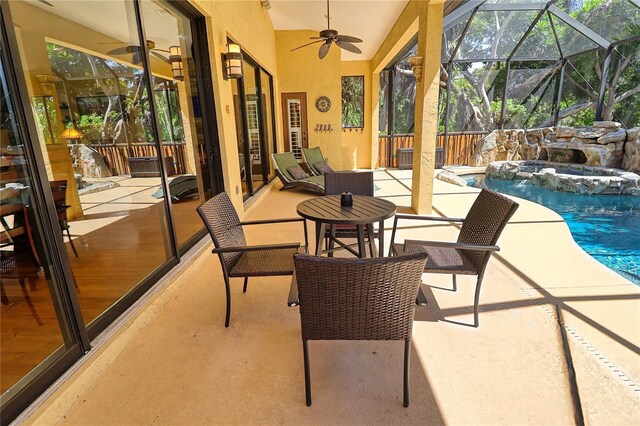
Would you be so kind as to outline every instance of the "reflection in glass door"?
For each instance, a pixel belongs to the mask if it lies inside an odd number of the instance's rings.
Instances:
[[[0,61],[0,325],[0,390],[3,406],[25,388],[29,381],[21,380],[30,373],[34,374],[61,358],[76,342],[63,316],[58,284],[54,277],[40,216],[45,211],[38,205],[34,190],[35,180],[32,174],[34,167],[29,161],[23,137],[19,132],[4,64]]]
[[[234,80],[232,84],[240,166],[240,171],[243,193],[245,200],[261,188],[275,176],[275,171],[271,162],[271,155],[275,150],[275,124],[273,110],[273,78],[243,51],[243,78]]]
[[[102,317],[102,324],[110,322],[103,314],[145,280],[149,279],[174,256],[165,200],[157,194],[161,184],[161,167],[169,168],[169,161],[158,154],[150,98],[150,86],[154,91],[173,87],[171,75],[163,72],[151,86],[147,80],[135,11],[136,3],[123,0],[102,1],[50,0],[46,3],[15,0],[10,5],[16,38],[21,41],[19,52],[32,103],[47,99],[47,117],[42,117],[41,109],[35,108],[40,140],[33,142],[43,155],[51,188],[59,188],[60,226],[64,231],[66,247],[77,286],[79,302],[86,324]],[[151,54],[152,67],[167,67],[164,58],[166,38],[154,34],[143,41]],[[169,113],[173,139],[181,135],[177,129],[184,121]],[[169,92],[169,104],[175,104],[175,96]]]
[[[142,0],[141,5],[146,38],[156,40],[155,47],[150,50],[151,66],[155,94],[157,119],[161,136],[162,151],[168,180],[173,219],[178,245],[183,245],[200,231],[204,230],[204,226],[195,208],[213,195],[212,184],[209,172],[209,149],[203,123],[203,108],[208,106],[202,100],[201,89],[196,78],[196,59],[193,55],[193,40],[190,20],[169,4],[148,0]],[[163,197],[163,191],[159,188],[153,197]]]
[[[271,160],[271,156],[276,150],[275,125],[275,116],[273,112],[274,105],[273,102],[273,79],[264,69],[260,69],[261,95],[260,103],[263,113],[263,129],[264,147],[266,150],[266,158],[265,160],[267,172],[267,176],[269,180],[273,179],[275,176],[275,170]]]
[[[265,178],[263,175],[263,163],[262,148],[263,142],[261,132],[261,108],[258,101],[260,94],[260,89],[258,79],[258,69],[245,59],[243,65],[244,78],[243,78],[246,121],[246,137],[249,153],[251,157],[251,169],[250,178],[252,182],[252,188],[254,192],[260,189],[265,182]]]

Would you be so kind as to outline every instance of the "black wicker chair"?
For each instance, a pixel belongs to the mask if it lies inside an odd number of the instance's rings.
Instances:
[[[429,259],[423,272],[453,274],[453,290],[457,291],[456,274],[475,275],[477,279],[474,302],[474,327],[478,327],[479,294],[486,266],[492,253],[500,250],[496,244],[505,226],[518,207],[517,203],[502,195],[483,188],[468,213],[466,219],[456,218],[434,217],[399,214],[395,216],[391,239],[390,254],[397,255],[402,255],[420,252],[428,253]],[[406,240],[403,244],[395,244],[395,236],[399,219],[423,220],[453,222],[463,223],[456,243],[448,242]]]
[[[354,195],[374,196],[374,179],[373,172],[369,171],[364,172],[344,171],[339,172],[325,173],[325,195],[339,195],[345,192],[350,192]],[[331,258],[335,249],[333,240],[329,239],[333,230],[335,232],[333,238],[357,238],[357,228],[353,225],[328,225],[325,234],[325,245],[328,249],[328,254]],[[365,227],[365,238],[369,239],[368,231]],[[373,245],[369,244],[371,257],[373,257],[372,246]],[[374,232],[374,238],[378,238],[378,232]]]
[[[404,340],[403,405],[409,407],[409,363],[413,320],[422,274],[427,258],[426,253],[416,253],[408,256],[367,259],[343,259],[298,255],[294,256],[296,279],[292,283],[289,299],[289,306],[300,305],[301,326],[304,357],[306,404],[311,406],[311,391],[308,340]]]
[[[253,225],[292,222],[304,222],[305,253],[308,249],[308,241],[306,223],[302,218],[263,220],[241,222],[226,192],[222,192],[200,205],[197,210],[205,224],[213,241],[215,248],[212,252],[218,254],[223,271],[226,290],[226,310],[225,327],[229,327],[231,306],[230,277],[244,277],[243,293],[247,291],[248,277],[294,275],[293,255],[300,250],[300,243],[276,244],[267,245],[247,246],[243,225]]]
[[[66,231],[68,239],[75,257],[78,257],[78,253],[73,242],[70,232],[70,228],[67,217],[67,211],[71,206],[66,203],[66,198],[67,180],[56,180],[50,182],[51,189],[61,230]]]

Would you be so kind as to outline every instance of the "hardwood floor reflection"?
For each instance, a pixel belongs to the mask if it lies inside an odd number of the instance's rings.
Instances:
[[[115,191],[81,197],[85,214],[82,219],[69,222],[71,234],[79,255],[75,257],[65,237],[68,255],[76,282],[79,301],[85,323],[89,323],[168,259],[170,255],[170,246],[166,232],[165,210],[162,201],[151,196],[156,190],[155,180],[150,180],[148,184],[141,179],[142,185],[123,185]],[[1,331],[1,370],[0,391],[4,392],[17,381],[64,343],[44,273],[40,270],[31,282],[22,288],[18,280],[2,276],[2,287],[6,292],[9,303],[0,307]],[[171,204],[178,243],[182,244],[204,227],[195,209],[202,202],[198,199],[187,199]]]

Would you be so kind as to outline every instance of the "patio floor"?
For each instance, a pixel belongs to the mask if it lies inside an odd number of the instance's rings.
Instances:
[[[188,267],[172,282],[159,290],[113,334],[102,337],[106,343],[89,355],[82,366],[25,421],[29,424],[548,424],[572,424],[583,418],[589,424],[640,424],[640,289],[585,254],[573,241],[563,220],[551,210],[524,200],[499,241],[502,251],[489,262],[481,297],[480,328],[461,325],[471,323],[474,279],[462,277],[454,294],[449,276],[425,275],[423,287],[431,304],[416,311],[411,368],[411,406],[402,408],[402,342],[310,342],[313,407],[306,407],[298,309],[286,307],[289,277],[251,278],[247,294],[242,294],[242,279],[232,281],[232,327],[224,329],[224,288],[219,262],[207,248],[188,262]],[[297,203],[311,195],[277,191],[277,182],[254,202],[246,215],[252,219],[294,216]],[[465,216],[478,190],[463,188],[435,181],[434,214]],[[410,200],[411,171],[376,171],[376,195],[389,199],[405,210]],[[276,243],[302,240],[302,226],[272,225],[268,234],[260,227],[247,228],[249,243]],[[408,224],[398,237],[454,240],[458,230],[453,226]],[[388,221],[385,242],[389,242],[392,221]]]

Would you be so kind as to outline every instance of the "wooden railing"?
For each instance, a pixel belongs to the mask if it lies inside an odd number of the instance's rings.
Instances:
[[[146,157],[158,157],[156,146],[154,143],[133,143],[129,145],[125,144],[90,144],[89,146],[99,152],[104,158],[106,163],[114,175],[131,175],[129,158]],[[183,174],[187,173],[186,142],[167,142],[162,144],[163,157],[167,158],[172,157],[176,174]]]
[[[446,151],[445,148],[445,134],[438,134],[436,142],[436,157],[435,161],[436,165],[469,165],[477,142],[489,132],[452,132],[448,134]],[[414,134],[399,134],[391,136],[379,135],[379,167],[397,167],[396,154],[397,148],[413,148],[414,144]]]

